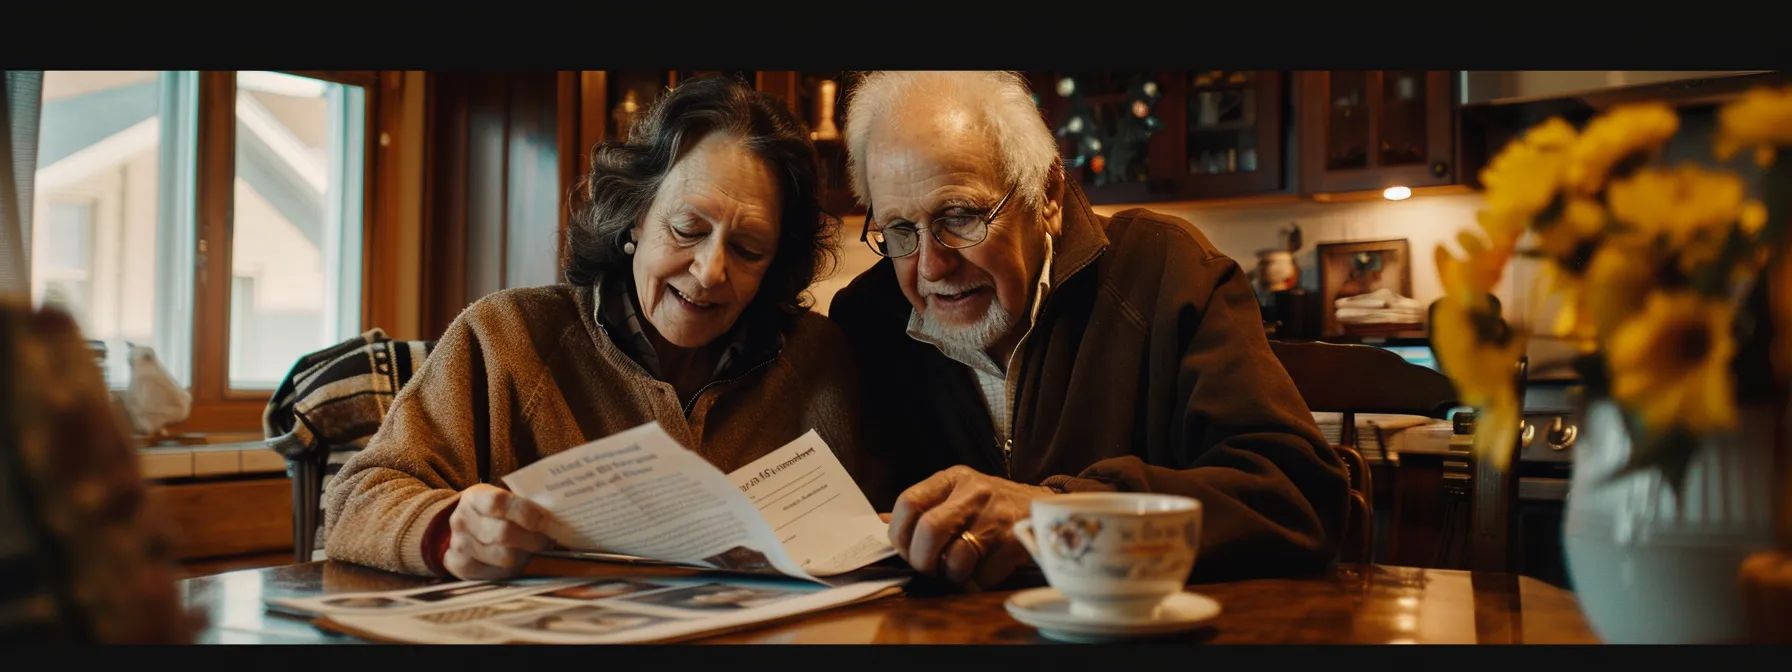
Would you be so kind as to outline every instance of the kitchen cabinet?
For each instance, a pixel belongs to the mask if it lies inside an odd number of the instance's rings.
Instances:
[[[1069,179],[1077,181],[1093,204],[1104,205],[1377,191],[1391,186],[1426,187],[1460,184],[1463,171],[1454,101],[1455,82],[1450,71],[1033,71],[1024,73],[1041,114],[1056,137]],[[847,71],[650,71],[608,73],[605,128],[613,138],[631,117],[680,80],[711,72],[733,76],[783,100],[810,126],[822,161],[823,204],[834,215],[862,214],[848,180],[844,142],[845,104],[855,78]]]
[[[1305,194],[1375,190],[1394,186],[1423,187],[1455,184],[1458,172],[1455,147],[1453,85],[1450,71],[1307,71],[1294,73],[1299,144],[1299,188]]]
[[[1027,73],[1035,98],[1058,142],[1070,179],[1077,181],[1094,204],[1136,203],[1244,196],[1284,190],[1285,76],[1272,71],[1041,72]]]

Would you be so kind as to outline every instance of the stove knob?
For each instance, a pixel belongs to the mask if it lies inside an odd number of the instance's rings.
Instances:
[[[1578,429],[1576,425],[1567,425],[1561,417],[1557,416],[1552,423],[1545,437],[1546,443],[1551,450],[1561,451],[1573,446],[1578,434]]]

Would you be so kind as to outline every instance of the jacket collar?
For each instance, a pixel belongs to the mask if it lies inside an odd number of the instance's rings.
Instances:
[[[1050,268],[1051,286],[1057,288],[1100,257],[1111,244],[1105,233],[1107,220],[1094,212],[1080,186],[1067,176],[1064,188],[1064,197],[1062,205],[1062,227],[1060,235],[1055,243],[1054,262]]]

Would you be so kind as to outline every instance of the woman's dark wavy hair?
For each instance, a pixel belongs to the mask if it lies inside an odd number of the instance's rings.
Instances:
[[[683,81],[643,114],[632,128],[627,142],[605,141],[594,147],[588,172],[577,185],[561,268],[568,283],[592,285],[598,276],[614,271],[627,273],[632,261],[621,249],[632,227],[644,221],[663,178],[699,139],[720,131],[742,138],[743,144],[768,164],[779,181],[782,208],[778,247],[752,304],[791,315],[806,310],[804,291],[834,263],[838,220],[820,208],[817,155],[806,125],[781,100],[728,78],[712,76]]]

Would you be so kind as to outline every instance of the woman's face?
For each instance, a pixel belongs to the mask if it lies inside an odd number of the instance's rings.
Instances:
[[[655,332],[676,347],[691,348],[706,345],[728,331],[754,297],[778,247],[781,206],[779,186],[768,164],[742,145],[739,137],[713,132],[703,138],[674,164],[659,188],[645,218],[632,232],[637,245],[632,266],[638,301]]]

